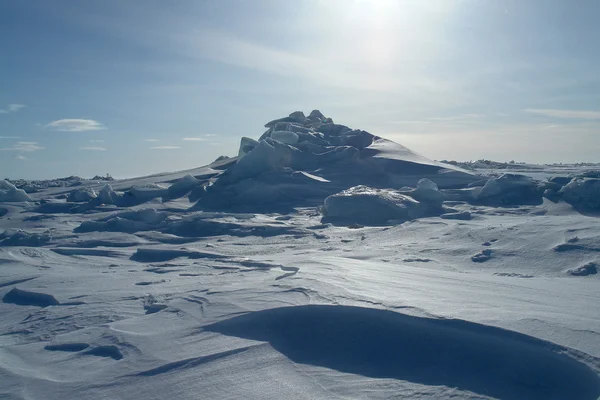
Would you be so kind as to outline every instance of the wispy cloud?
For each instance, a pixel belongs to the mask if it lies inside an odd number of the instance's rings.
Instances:
[[[37,142],[27,142],[19,141],[21,142],[17,142],[12,146],[10,147],[0,148],[1,151],[11,151],[26,152],[30,152],[42,150],[45,148],[41,146],[39,146]]]
[[[17,139],[21,137],[15,136],[0,136],[0,139]]]
[[[104,143],[104,140],[91,140],[88,142],[93,143]]]
[[[200,137],[186,137],[181,139],[184,141],[204,141],[207,139]]]
[[[107,150],[107,149],[103,147],[87,146],[83,146],[85,147],[80,147],[79,150],[92,151],[103,151]]]
[[[51,122],[45,126],[45,128],[57,131],[70,132],[75,132],[94,131],[107,129],[104,125],[97,121],[88,119],[62,119]]]
[[[26,105],[20,104],[8,104],[6,108],[2,109],[0,109],[0,113],[5,114],[9,113],[13,113],[17,112],[22,109],[26,107]]]
[[[576,119],[586,119],[591,120],[600,119],[600,111],[576,110],[547,109],[526,109],[525,112],[533,114],[540,115],[553,118]]]
[[[150,147],[150,149],[161,150],[168,150],[179,149],[182,147],[176,146],[153,146],[155,147]]]
[[[14,159],[19,160],[26,160],[28,159],[24,156],[20,154],[18,156],[17,154],[14,158]]]
[[[148,142],[156,142],[160,141],[157,139],[153,139],[149,138],[151,139],[146,139],[143,141]]]

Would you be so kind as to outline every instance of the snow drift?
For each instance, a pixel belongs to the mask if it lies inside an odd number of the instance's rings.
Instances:
[[[308,305],[304,306],[276,308],[243,315],[208,326],[206,330],[249,339],[269,342],[274,348],[297,363],[303,363],[375,378],[392,378],[432,385],[440,385],[465,389],[478,394],[503,399],[596,399],[600,392],[600,379],[591,369],[561,353],[563,349],[558,346],[532,337],[501,329],[460,320],[452,320],[420,318],[384,310],[344,306]]]

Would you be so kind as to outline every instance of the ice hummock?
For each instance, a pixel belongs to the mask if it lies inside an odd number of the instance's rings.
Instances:
[[[257,141],[246,137],[241,139],[237,161],[230,166],[206,188],[198,202],[197,209],[223,209],[260,210],[276,208],[321,204],[326,197],[362,184],[375,189],[397,189],[407,186],[415,187],[418,181],[425,178],[441,188],[462,187],[481,178],[460,168],[431,160],[414,152],[403,146],[365,131],[337,124],[317,110],[313,110],[307,118],[301,111],[292,112],[289,116],[271,121],[265,125],[268,129]]]

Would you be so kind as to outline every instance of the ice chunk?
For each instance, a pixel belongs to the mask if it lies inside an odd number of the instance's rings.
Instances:
[[[563,199],[575,207],[587,210],[600,210],[600,179],[592,178],[574,178],[559,191]]]
[[[334,222],[349,223],[376,224],[382,224],[392,220],[406,221],[417,218],[424,214],[425,209],[418,201],[395,190],[389,189],[378,189],[365,186],[356,186],[326,198],[322,210],[325,220]]]
[[[159,185],[154,183],[139,185],[135,185],[131,187],[127,192],[134,197],[139,201],[147,201],[156,198],[161,197],[165,197],[167,194],[167,189]]]
[[[100,191],[97,198],[100,203],[107,204],[117,204],[120,200],[122,196],[114,191],[111,185],[110,184],[106,184]]]
[[[271,134],[271,139],[276,140],[282,143],[287,144],[294,145],[299,142],[298,141],[299,137],[296,133],[289,131],[273,131]]]
[[[175,199],[183,196],[190,192],[194,188],[199,185],[201,181],[200,181],[191,175],[187,174],[182,178],[169,187],[167,191],[167,197],[170,199]]]
[[[504,174],[497,178],[493,178],[488,180],[476,197],[476,201],[480,203],[494,205],[509,205],[532,204],[541,204],[542,200],[542,195],[536,182],[529,177],[523,175],[509,174]]]
[[[8,191],[16,189],[16,187],[11,183],[5,180],[0,180],[0,191]]]
[[[429,179],[425,178],[421,178],[417,183],[417,188],[418,190],[431,191],[438,191],[438,185]]]
[[[301,123],[306,121],[307,118],[306,117],[302,111],[295,111],[290,114],[289,117],[290,118],[293,120]]]
[[[22,202],[33,201],[25,191],[21,189],[17,189],[14,185],[9,182],[4,180],[0,180],[0,202]]]
[[[322,121],[323,120],[326,118],[320,111],[315,109],[316,110],[311,111],[308,118],[311,119],[317,119]]]
[[[258,146],[259,142],[253,139],[246,137],[242,137],[240,143],[240,145],[238,153],[238,160],[239,160],[256,147]]]
[[[70,192],[67,198],[67,202],[86,202],[96,198],[98,196],[92,188],[80,188],[74,190]]]
[[[444,195],[438,190],[438,186],[432,181],[426,178],[421,178],[417,183],[417,188],[408,195],[419,201],[427,204],[431,206],[440,207],[444,200]]]

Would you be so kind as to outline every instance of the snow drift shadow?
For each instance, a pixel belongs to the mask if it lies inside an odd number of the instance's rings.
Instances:
[[[295,362],[320,366],[344,372],[377,378],[393,378],[429,385],[440,385],[459,388],[483,395],[506,399],[596,399],[600,393],[600,379],[589,367],[560,352],[567,350],[557,345],[514,332],[460,320],[440,320],[416,317],[383,310],[345,306],[307,305],[308,306],[285,307],[250,313],[206,326],[205,330],[244,338],[269,342],[274,348]]]

